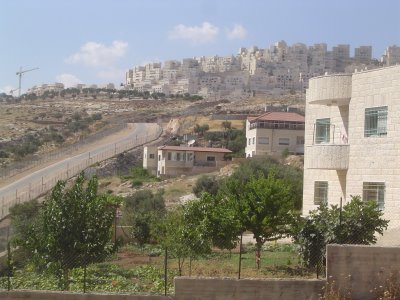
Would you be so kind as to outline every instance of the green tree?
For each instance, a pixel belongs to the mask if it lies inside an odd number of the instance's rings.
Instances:
[[[204,124],[202,125],[196,124],[194,128],[194,132],[200,135],[201,136],[202,136],[206,133],[205,132],[209,130],[209,126],[208,124]]]
[[[165,204],[163,196],[164,191],[160,190],[154,193],[150,190],[140,190],[124,199],[124,223],[133,227],[131,232],[132,236],[140,246],[142,246],[147,243],[151,242],[152,237],[151,233],[154,227],[165,214],[166,212]]]
[[[32,229],[32,234],[25,246],[35,253],[36,261],[44,264],[58,275],[63,289],[69,290],[69,276],[70,270],[76,267],[85,267],[90,263],[102,260],[115,249],[111,243],[112,227],[115,216],[116,208],[121,202],[118,198],[97,194],[98,182],[94,176],[86,185],[83,171],[77,178],[74,184],[70,189],[66,189],[66,182],[58,181],[51,194],[43,203],[41,214],[42,219],[37,228]]]
[[[217,195],[219,188],[219,180],[214,176],[202,175],[197,179],[195,184],[193,188],[193,192],[197,197],[201,196],[203,192],[206,192],[214,196]]]
[[[13,234],[13,239],[12,241],[15,246],[22,246],[29,239],[31,232],[32,228],[38,221],[39,213],[41,205],[37,200],[33,200],[27,202],[16,204],[10,208],[10,212],[11,226]]]
[[[294,238],[296,243],[300,245],[300,252],[307,267],[318,267],[324,260],[326,245],[331,243],[342,244],[361,244],[366,245],[371,244],[375,244],[377,240],[376,233],[382,235],[387,226],[389,221],[383,219],[383,212],[378,209],[378,204],[374,201],[370,201],[366,202],[361,200],[360,196],[352,196],[351,201],[343,206],[342,212],[340,212],[340,208],[336,205],[329,206],[322,204],[316,210],[310,211],[310,215],[302,219],[294,228]]]
[[[296,214],[295,209],[295,200],[291,191],[292,187],[283,180],[278,178],[274,172],[270,172],[267,177],[261,176],[256,177],[252,176],[247,182],[241,183],[235,177],[228,180],[225,195],[229,200],[231,205],[235,207],[236,219],[240,221],[240,226],[243,231],[247,230],[253,233],[256,243],[256,257],[257,267],[260,268],[260,257],[262,245],[267,241],[273,241],[288,236],[291,231],[290,225],[294,222]]]

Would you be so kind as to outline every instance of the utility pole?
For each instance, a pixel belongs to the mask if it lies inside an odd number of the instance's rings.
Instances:
[[[18,96],[19,98],[21,94],[21,86],[22,76],[24,73],[39,69],[40,68],[34,68],[26,70],[23,70],[21,66],[20,69],[20,70],[16,72],[16,75],[20,76],[19,77],[19,86],[18,91],[19,89]]]

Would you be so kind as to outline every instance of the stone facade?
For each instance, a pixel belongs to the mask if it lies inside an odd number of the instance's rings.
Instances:
[[[315,209],[321,201],[326,201],[330,204],[339,204],[341,197],[344,204],[349,201],[352,195],[360,195],[364,200],[371,199],[378,201],[379,206],[384,212],[384,218],[391,220],[389,227],[395,227],[400,226],[400,203],[398,198],[400,187],[400,65],[367,71],[357,72],[351,75],[332,75],[317,77],[310,80],[310,86],[307,91],[305,129],[305,158],[303,204],[303,214],[308,214],[309,210]]]
[[[247,157],[262,156],[267,154],[272,155],[276,154],[279,155],[287,149],[288,153],[300,154],[304,154],[304,117],[296,113],[288,112],[269,112],[257,117],[248,117],[246,121],[246,139],[247,139],[245,152]]]
[[[166,61],[162,66],[160,63],[134,67],[126,72],[126,88],[152,92],[159,91],[154,89],[153,85],[158,85],[162,82],[170,86],[161,91],[166,94],[201,94],[207,97],[237,95],[242,92],[244,96],[249,90],[258,93],[281,93],[286,91],[301,90],[307,88],[309,78],[322,75],[326,73],[348,72],[356,70],[376,68],[379,64],[378,60],[372,59],[372,46],[362,46],[355,48],[354,56],[350,56],[350,45],[346,44],[337,45],[329,51],[325,43],[315,44],[310,46],[300,43],[289,45],[284,41],[280,41],[264,49],[256,47],[240,48],[238,54],[224,57],[218,56],[188,58],[181,61]],[[382,58],[381,64],[392,65],[400,61],[400,47],[390,45]],[[184,79],[189,80],[187,85],[176,87],[178,81]]]
[[[212,148],[177,146],[161,146],[159,147],[144,147],[144,151],[143,168],[148,170],[152,174],[159,176],[176,176],[194,174],[214,171],[226,165],[225,155],[233,152],[224,148]]]

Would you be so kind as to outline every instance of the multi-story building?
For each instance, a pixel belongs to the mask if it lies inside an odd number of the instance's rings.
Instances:
[[[44,84],[36,86],[36,85],[29,89],[28,89],[27,93],[29,94],[33,94],[33,93],[39,96],[43,95],[45,92],[58,93],[64,90],[64,84],[62,83],[53,83],[51,84]]]
[[[308,79],[328,73],[346,72],[377,67],[372,58],[372,46],[362,46],[355,48],[354,56],[350,57],[350,45],[342,44],[335,46],[329,52],[325,43],[315,44],[311,47],[301,43],[289,45],[284,41],[280,41],[265,49],[254,46],[249,48],[240,48],[238,55],[186,58],[181,61],[169,60],[162,63],[154,63],[136,67],[126,72],[126,87],[139,90],[159,90],[161,85],[170,85],[162,90],[168,90],[172,93],[184,93],[208,95],[214,98],[216,94],[234,99],[239,90],[238,85],[246,86],[243,90],[251,90],[252,94],[259,92],[278,94],[289,91],[302,90],[308,87]],[[390,65],[400,62],[400,48],[396,46],[390,46],[382,58],[383,64]],[[181,84],[182,80],[188,80],[191,84]],[[233,73],[235,77],[229,78]],[[245,79],[243,83],[240,78]]]
[[[225,158],[226,154],[233,153],[230,150],[223,148],[187,147],[188,146],[162,146],[158,147],[144,147],[143,167],[153,174],[159,176],[177,176],[186,174],[195,174],[214,171],[224,166],[228,163]]]
[[[357,64],[370,64],[372,59],[372,47],[370,46],[361,46],[357,48],[355,48],[354,62]]]
[[[304,116],[297,113],[289,112],[268,112],[256,117],[248,117],[246,121],[246,138],[247,140],[245,152],[247,157],[251,157],[269,154],[269,155],[280,154],[286,150],[290,153],[303,154],[304,150],[304,127],[305,121]]]
[[[386,66],[392,66],[390,65],[400,64],[400,47],[395,45],[393,45],[386,48],[384,53],[381,59],[382,63]]]
[[[384,211],[384,217],[391,220],[390,226],[394,225],[400,221],[400,202],[399,198],[400,182],[400,65],[348,74],[327,75],[310,79],[306,103],[303,210],[304,215],[322,203],[339,204],[341,198],[344,204],[349,201],[352,195],[360,195],[363,200],[372,200],[377,201],[379,208]]]

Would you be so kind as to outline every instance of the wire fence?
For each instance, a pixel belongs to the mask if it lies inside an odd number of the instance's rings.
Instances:
[[[251,232],[246,232],[237,238],[237,246],[229,251],[213,248],[210,252],[199,255],[181,251],[188,245],[192,248],[199,249],[204,246],[197,240],[188,237],[167,247],[155,243],[143,245],[139,245],[132,240],[132,227],[121,225],[116,213],[115,224],[112,230],[113,234],[110,238],[110,244],[117,243],[120,238],[125,238],[125,245],[120,247],[117,252],[109,255],[89,256],[72,256],[67,253],[60,254],[64,262],[55,265],[47,264],[37,265],[29,254],[20,249],[10,247],[9,240],[7,248],[0,260],[0,289],[9,290],[18,290],[22,289],[85,292],[142,293],[165,295],[174,293],[174,278],[178,276],[234,278],[325,278],[325,259],[326,245],[321,245],[317,252],[313,253],[311,263],[304,260],[304,256],[300,255],[300,246],[291,239],[281,240],[264,244],[259,254]],[[63,266],[68,269],[63,271]],[[355,239],[353,244],[357,244]]]
[[[122,130],[128,127],[126,123],[122,123],[114,126],[110,128],[105,129],[84,138],[72,144],[61,149],[55,149],[55,150],[42,155],[30,155],[25,157],[18,161],[12,163],[6,167],[0,168],[0,178],[2,179],[14,176],[21,173],[36,167],[61,158],[76,153],[84,146],[98,140]]]
[[[36,198],[42,195],[54,187],[59,180],[65,180],[74,176],[92,165],[114,156],[118,154],[142,145],[158,138],[163,130],[159,126],[153,131],[141,136],[135,136],[135,138],[121,141],[104,146],[95,151],[86,152],[69,159],[67,159],[55,164],[51,171],[52,172],[42,172],[42,175],[36,177],[35,179],[23,184],[14,190],[2,193],[1,200],[0,220],[8,215],[10,207],[18,203],[22,203]]]

